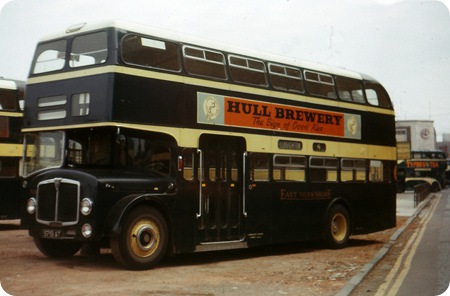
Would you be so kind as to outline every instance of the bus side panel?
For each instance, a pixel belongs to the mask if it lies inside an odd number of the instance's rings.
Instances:
[[[20,218],[21,194],[21,182],[20,178],[0,178],[0,219],[16,219]]]
[[[114,74],[100,74],[102,75],[89,76],[50,82],[31,84],[27,86],[27,99],[25,102],[25,115],[24,128],[48,126],[79,124],[90,122],[102,122],[111,121],[112,90],[112,86],[114,82]],[[72,113],[72,103],[77,103],[76,95],[83,94],[89,97],[89,109],[84,111],[88,114],[81,116]],[[41,103],[41,99],[54,97],[54,95],[61,96],[60,102],[65,104],[57,104],[50,106]],[[54,111],[57,116],[50,120],[38,118],[40,114]],[[121,100],[126,100],[126,97],[122,97]]]
[[[393,128],[395,125],[395,117],[391,115],[388,115],[376,113],[368,113],[370,112],[364,114],[364,123],[361,127],[361,133],[363,136],[363,142],[367,144],[373,145],[377,145],[394,147],[396,146],[395,129]]]
[[[272,225],[272,231],[277,234],[275,242],[302,241],[318,239],[322,237],[325,214],[331,201],[331,190],[328,184],[313,184],[293,182],[280,182],[277,194],[273,199],[273,203],[272,208],[276,214],[277,218]]]
[[[254,182],[251,190],[247,190],[246,197],[246,208],[247,216],[245,226],[249,246],[255,246],[263,244],[268,244],[273,242],[272,224],[276,222],[274,220],[279,215],[272,209],[273,200],[277,198],[277,192],[275,187],[271,184],[267,182]]]
[[[258,194],[260,191],[259,202],[264,199],[269,201],[269,205],[260,206],[271,210],[261,216],[260,225],[266,224],[271,226],[264,231],[270,230],[269,239],[271,243],[312,240],[323,238],[325,218],[331,202],[337,198],[342,199],[350,214],[352,226],[352,234],[364,234],[391,228],[396,226],[396,202],[395,187],[390,183],[316,183],[309,184],[282,182],[275,184],[271,184],[274,189],[263,190],[252,192]],[[249,210],[249,226],[255,221],[251,219],[251,213]],[[252,205],[248,204],[250,210]],[[264,229],[261,225],[259,229]]]
[[[349,203],[351,206],[351,213],[353,234],[365,234],[392,228],[396,226],[396,199],[395,186],[390,183],[365,183],[361,184],[348,184],[341,194],[348,197]]]
[[[114,100],[113,120],[122,121],[128,121],[131,117],[134,122],[155,124],[160,125],[174,126],[193,127],[196,120],[196,112],[187,112],[187,110],[197,110],[196,101],[184,94],[185,88],[183,84],[174,82],[160,80],[156,80],[132,76],[116,75],[116,83],[115,87]]]
[[[173,243],[174,249],[171,251],[176,254],[195,252],[195,247],[199,240],[196,236],[197,234],[196,227],[198,220],[196,217],[198,210],[199,199],[198,192],[198,181],[183,181],[178,184],[178,192],[183,192],[175,197],[176,201],[174,204],[173,215]]]
[[[248,214],[247,225],[247,235],[249,239],[249,245],[256,245],[270,243],[281,243],[285,242],[310,240],[322,238],[323,234],[324,219],[331,200],[331,188],[325,187],[324,184],[317,184],[312,187],[306,183],[290,182],[270,182],[265,183],[261,182],[255,184],[252,189],[247,195],[247,210]]]

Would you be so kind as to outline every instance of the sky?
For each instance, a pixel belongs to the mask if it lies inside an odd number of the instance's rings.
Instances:
[[[444,133],[450,134],[450,0],[294,0],[126,0],[14,0],[0,0],[0,76],[26,81],[34,49],[39,39],[47,35],[63,31],[69,26],[80,23],[109,19],[124,20],[173,31],[212,41],[218,44],[223,43],[299,60],[339,67],[367,74],[382,83],[387,90],[394,104],[397,120],[433,120],[439,141]]]

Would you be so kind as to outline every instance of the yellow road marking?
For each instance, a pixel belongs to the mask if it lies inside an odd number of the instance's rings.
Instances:
[[[434,203],[430,209],[427,212],[421,225],[422,225],[420,231],[414,233],[409,240],[407,244],[403,249],[401,253],[393,267],[386,278],[385,282],[381,285],[375,294],[376,296],[389,295],[396,295],[407,274],[410,269],[413,258],[416,252],[418,246],[422,239],[428,224],[436,207],[441,196],[439,195],[434,201]]]

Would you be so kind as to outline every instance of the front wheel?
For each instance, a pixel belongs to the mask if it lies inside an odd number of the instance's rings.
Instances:
[[[35,244],[40,251],[45,255],[49,257],[58,258],[70,257],[77,253],[81,248],[81,243],[65,240],[48,239],[40,238],[34,238]]]
[[[137,270],[149,269],[153,267],[164,257],[168,243],[168,227],[165,219],[160,212],[153,208],[149,207],[139,207],[128,214],[123,223],[121,233],[116,237],[112,237],[110,242],[112,253],[117,262],[130,269]]]
[[[350,233],[350,220],[348,212],[344,206],[340,205],[334,205],[329,211],[327,216],[325,234],[325,238],[329,247],[333,249],[337,249],[344,248],[347,244],[349,239]]]

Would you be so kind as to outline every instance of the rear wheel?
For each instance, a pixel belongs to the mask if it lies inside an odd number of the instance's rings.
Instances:
[[[325,236],[327,243],[330,248],[337,249],[344,248],[347,244],[349,239],[350,233],[350,221],[348,212],[344,206],[340,205],[334,205],[330,210],[327,216],[327,219],[325,232]]]
[[[73,256],[75,254],[81,249],[81,243],[71,241],[63,240],[48,239],[38,238],[34,238],[35,244],[40,251],[45,255],[49,257],[60,258]]]
[[[120,234],[116,237],[111,238],[111,247],[112,253],[116,261],[130,269],[139,270],[152,268],[164,257],[168,243],[168,229],[166,221],[159,211],[150,207],[139,207],[128,214],[124,221]]]

